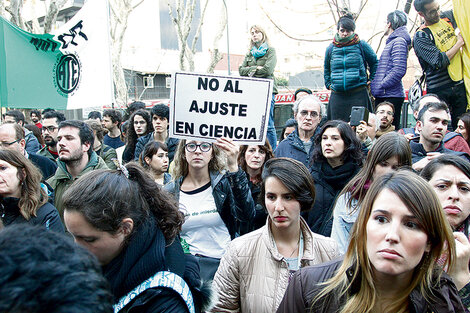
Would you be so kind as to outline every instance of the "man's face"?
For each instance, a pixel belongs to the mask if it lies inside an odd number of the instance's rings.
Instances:
[[[79,135],[79,129],[74,127],[63,127],[58,131],[58,135],[57,140],[58,140],[57,149],[58,147],[59,160],[66,162],[80,161],[90,148],[90,144],[82,144]]]
[[[382,105],[378,107],[376,114],[376,116],[379,121],[379,126],[381,129],[385,129],[389,127],[392,124],[393,120],[393,110],[391,106],[387,105]]]
[[[435,1],[433,2],[428,4],[423,7],[425,8],[424,12],[419,12],[419,15],[423,17],[424,18],[427,25],[432,25],[438,23],[440,19],[440,8],[439,4]]]
[[[162,133],[166,131],[168,126],[168,122],[167,118],[158,116],[159,115],[153,115],[152,120],[153,127],[156,133]]]
[[[296,114],[296,120],[298,124],[298,128],[302,130],[307,132],[314,131],[318,125],[321,119],[320,105],[314,101],[306,99],[299,103],[298,110]]]
[[[115,129],[113,128],[117,126],[117,123],[113,123],[111,117],[107,116],[104,116],[102,122],[102,126],[107,129],[110,130]]]
[[[3,149],[15,150],[23,154],[24,153],[25,141],[24,139],[18,140],[16,139],[16,135],[15,131],[13,127],[9,127],[12,125],[4,125],[0,126],[0,148]]]
[[[43,124],[42,131],[42,136],[47,146],[55,148],[57,144],[58,129],[58,125],[57,120],[54,116],[54,118],[47,118],[43,119],[42,126]]]
[[[431,111],[427,110],[424,114],[421,121],[417,122],[418,131],[420,132],[421,139],[431,144],[436,144],[440,143],[443,139],[446,132],[449,121],[449,117],[448,113],[444,110]]]
[[[34,123],[38,123],[39,122],[39,118],[35,113],[31,113],[30,117],[32,122]]]

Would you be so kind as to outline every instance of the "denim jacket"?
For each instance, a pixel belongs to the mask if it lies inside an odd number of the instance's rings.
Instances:
[[[360,209],[356,207],[358,202],[357,199],[353,199],[351,203],[352,208],[351,209],[347,204],[350,198],[350,193],[346,193],[338,197],[333,211],[333,222],[331,236],[338,244],[339,249],[341,254],[345,254],[349,244],[350,231],[358,216]],[[351,213],[352,209],[355,209],[355,211]]]

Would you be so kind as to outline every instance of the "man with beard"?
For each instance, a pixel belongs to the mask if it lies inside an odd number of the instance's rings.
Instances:
[[[48,111],[43,115],[42,128],[42,136],[46,145],[43,148],[39,150],[37,154],[46,157],[55,162],[58,156],[57,147],[57,141],[58,127],[60,123],[66,120],[65,116],[61,112],[53,111]]]
[[[42,128],[41,119],[41,114],[39,110],[33,109],[35,110],[31,110],[30,114],[30,118],[34,125],[41,129]]]
[[[420,136],[410,141],[410,145],[412,152],[413,169],[420,172],[431,160],[442,154],[453,154],[461,156],[470,161],[469,155],[467,153],[450,150],[444,147],[443,139],[446,133],[449,122],[449,110],[447,106],[444,102],[431,102],[427,104],[420,110],[416,127],[419,132]]]
[[[96,169],[108,169],[104,161],[93,151],[94,137],[93,132],[87,124],[81,121],[75,120],[61,122],[58,127],[57,142],[58,158],[57,162],[58,166],[55,175],[48,179],[47,182],[55,191],[55,199],[54,203],[60,214],[63,222],[63,216],[62,197],[64,193],[74,181],[84,174]]]
[[[426,80],[427,92],[435,94],[443,101],[449,105],[452,118],[452,130],[456,130],[458,117],[466,112],[467,102],[465,86],[463,80],[463,69],[461,49],[465,44],[463,37],[455,34],[455,29],[457,25],[452,11],[443,12],[441,16],[439,3],[435,0],[414,0],[414,6],[419,15],[424,19],[424,23],[416,32],[413,41],[413,47],[417,56],[421,66],[426,75]]]
[[[395,126],[392,124],[394,120],[394,106],[391,102],[385,101],[380,103],[379,103],[376,109],[376,119],[378,122],[378,128],[376,132],[376,139],[385,134],[389,132],[395,131]]]
[[[309,168],[310,162],[314,148],[314,138],[320,127],[318,127],[323,116],[325,116],[324,107],[317,97],[312,95],[308,95],[301,98],[295,102],[293,107],[294,117],[297,122],[297,128],[279,144],[275,151],[275,157],[288,157],[299,161]]]

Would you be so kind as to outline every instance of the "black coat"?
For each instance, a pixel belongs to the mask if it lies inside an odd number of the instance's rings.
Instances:
[[[28,223],[32,225],[40,225],[46,228],[57,232],[64,233],[64,227],[61,221],[59,214],[57,210],[52,204],[48,202],[38,208],[36,212],[36,216],[32,216],[29,221],[24,218],[20,213],[20,210],[18,206],[19,198],[6,197],[8,198],[3,198],[0,204],[0,216],[5,226],[12,224],[23,223]]]
[[[327,162],[318,162],[314,163],[310,170],[315,183],[315,202],[313,207],[310,211],[303,213],[303,216],[314,233],[320,234],[329,237],[331,234],[333,218],[333,209],[336,198],[342,189],[359,170],[359,166],[351,161],[347,161],[342,165],[333,169]]]
[[[184,254],[178,237],[168,246],[162,233],[159,229],[154,218],[150,217],[135,231],[126,247],[119,255],[103,268],[103,273],[109,282],[116,302],[148,278],[160,271],[170,271],[182,277],[191,288],[197,312],[201,310],[201,296],[199,292],[200,283],[198,263]],[[119,312],[124,313],[137,312],[141,313],[168,312],[188,312],[187,306],[179,294],[168,288],[150,288],[140,294]]]

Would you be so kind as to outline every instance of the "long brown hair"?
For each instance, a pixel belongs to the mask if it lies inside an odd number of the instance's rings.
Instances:
[[[18,206],[20,210],[20,214],[27,220],[31,220],[31,217],[36,216],[37,209],[47,202],[47,194],[41,187],[42,174],[31,161],[29,161],[26,157],[16,150],[0,149],[0,159],[17,168],[17,175],[20,182],[20,186],[21,192]]]
[[[351,240],[341,266],[334,277],[322,284],[324,287],[314,299],[312,308],[316,305],[326,305],[345,296],[347,300],[338,312],[344,313],[348,312],[369,313],[377,302],[378,296],[372,272],[372,266],[367,251],[367,234],[366,225],[369,219],[375,200],[381,191],[387,189],[396,194],[418,220],[423,230],[427,235],[431,251],[424,254],[419,264],[415,267],[410,286],[396,296],[388,312],[406,312],[409,294],[416,288],[429,301],[432,297],[432,288],[435,276],[439,277],[443,270],[435,263],[443,253],[447,255],[446,265],[452,268],[456,257],[455,244],[451,228],[447,221],[438,198],[428,183],[416,174],[407,170],[400,170],[382,176],[373,182],[365,198],[357,220],[352,229]],[[359,281],[359,291],[355,294],[349,296],[348,292],[355,281]],[[352,274],[352,279],[347,276]]]

